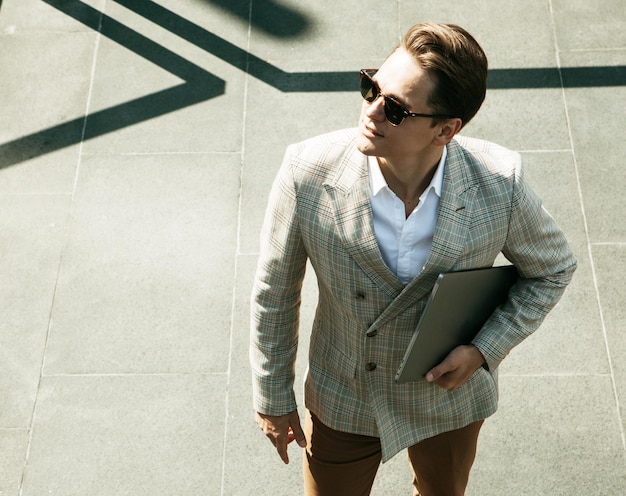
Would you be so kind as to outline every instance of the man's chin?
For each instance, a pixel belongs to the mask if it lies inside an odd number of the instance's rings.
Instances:
[[[355,145],[359,151],[365,155],[372,156],[376,155],[376,149],[375,145],[371,142],[372,141],[360,133],[357,137]]]

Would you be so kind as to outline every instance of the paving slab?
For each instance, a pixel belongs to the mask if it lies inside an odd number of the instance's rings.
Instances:
[[[598,289],[598,297],[605,327],[607,347],[610,367],[612,374],[616,397],[618,398],[622,424],[626,430],[626,344],[623,338],[626,327],[626,314],[623,303],[626,293],[626,288],[623,281],[624,268],[626,261],[626,244],[598,244],[593,246],[592,250],[597,269]]]
[[[555,31],[559,46],[562,50],[585,51],[608,49],[616,49],[623,50],[626,45],[626,17],[623,3],[619,0],[600,0],[593,2],[558,0],[552,0],[551,4],[553,13]]]
[[[623,494],[626,490],[626,474],[624,470],[624,452],[621,437],[621,427],[616,419],[611,377],[606,375],[529,376],[506,376],[501,379],[500,411],[491,419],[486,422],[480,439],[477,457],[467,495],[498,495],[502,494],[537,495],[601,494],[608,496]]]
[[[12,34],[18,32],[76,32],[80,31],[94,34],[94,30],[77,21],[74,16],[66,15],[58,7],[63,4],[68,7],[68,12],[77,15],[82,12],[95,10],[102,11],[107,0],[85,0],[78,2],[65,2],[38,0],[28,0],[14,1],[4,0],[1,5],[2,13],[0,20],[0,29],[6,34]]]
[[[417,22],[440,22],[457,24],[463,26],[476,38],[487,53],[490,68],[519,68],[556,67],[556,60],[554,50],[554,35],[550,10],[550,2],[536,2],[530,9],[527,3],[510,0],[504,0],[500,2],[485,1],[457,2],[453,0],[444,0],[434,3],[425,2],[418,0],[405,0],[398,5],[400,30],[402,34]]]
[[[5,171],[6,179],[0,187],[0,191],[8,192],[55,191],[71,191],[78,158],[78,148],[67,146],[50,151],[60,150],[53,161],[42,160],[38,152],[47,148],[51,140],[57,139],[67,145],[79,143],[81,139],[89,90],[95,36],[94,32],[76,32],[24,31],[8,27],[1,39],[3,48],[0,52],[0,64],[5,75],[0,80],[0,106],[3,110],[3,124],[0,128],[0,143],[11,143],[10,147],[4,146],[0,147],[0,167],[4,169],[18,162],[24,166]],[[61,129],[62,133],[51,131],[41,134],[42,131],[56,128],[59,122],[67,122]],[[39,160],[28,161],[35,157]]]
[[[10,429],[0,428],[0,467],[2,467],[2,477],[0,480],[0,494],[5,495],[15,495],[19,494],[29,441],[29,432],[27,428],[19,429]]]
[[[60,376],[48,377],[42,382],[30,453],[21,492],[25,496],[47,494],[84,495],[132,494],[137,495],[172,494],[216,494],[220,490],[222,466],[224,409],[226,376],[222,375]]]
[[[44,373],[128,373],[223,372],[227,370],[232,294],[232,286],[215,283],[231,280],[234,273],[239,184],[239,157],[224,154],[88,156],[83,160],[72,207],[71,221],[50,319],[51,327]]]
[[[3,213],[0,222],[2,235],[0,239],[0,311],[2,315],[0,331],[0,428],[30,428],[37,392],[49,326],[50,313],[65,238],[70,199],[68,195],[5,195],[0,195],[0,207]]]

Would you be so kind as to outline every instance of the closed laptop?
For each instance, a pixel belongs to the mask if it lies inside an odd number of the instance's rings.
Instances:
[[[440,275],[432,291],[424,311],[396,375],[396,382],[408,382],[421,380],[428,371],[440,363],[457,346],[470,343],[497,307],[506,301],[509,289],[518,280],[518,273],[513,265],[502,266],[445,273]]]

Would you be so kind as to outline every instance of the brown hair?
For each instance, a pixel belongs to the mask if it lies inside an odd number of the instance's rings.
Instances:
[[[486,55],[478,43],[465,29],[453,24],[438,24],[424,23],[413,26],[405,35],[400,46],[415,58],[422,68],[428,71],[435,81],[435,88],[427,101],[436,114],[445,114],[460,118],[464,127],[476,114],[485,98],[488,65]]]

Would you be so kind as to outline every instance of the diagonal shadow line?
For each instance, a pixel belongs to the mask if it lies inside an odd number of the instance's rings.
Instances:
[[[211,78],[218,79],[205,70],[148,38],[107,16],[104,16],[100,31],[101,35],[115,41],[126,49],[140,56],[168,72],[177,76],[186,81],[198,80],[206,77],[207,83]]]
[[[126,49],[142,57],[165,70],[185,80],[199,79],[204,75],[208,79],[217,78],[205,70],[125,25],[80,0],[40,0],[104,36],[116,42]]]
[[[85,117],[81,117],[17,139],[0,145],[0,169],[77,144],[83,140],[87,140],[160,116],[223,94],[223,89],[187,83],[161,91],[90,114],[85,127]]]
[[[288,73],[209,31],[151,0],[113,0],[117,3],[167,30],[181,38],[237,68],[283,92],[345,91],[355,90],[358,84],[358,73],[353,71],[319,72],[302,72]]]

